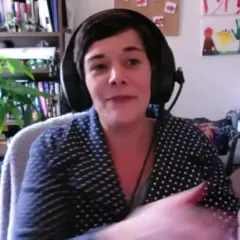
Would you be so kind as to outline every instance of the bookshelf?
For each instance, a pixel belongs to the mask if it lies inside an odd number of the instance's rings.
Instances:
[[[3,157],[4,159],[4,156],[7,150],[7,142],[3,141],[1,142],[0,143],[0,161]]]
[[[35,78],[35,81],[42,81],[40,80],[45,79],[49,81],[54,81],[58,82],[58,80],[59,76],[49,76],[49,71],[47,69],[43,69],[39,68],[40,69],[33,69],[32,71]],[[14,74],[16,75],[12,75],[11,74],[11,79],[20,80],[18,79],[23,79],[31,81],[29,77],[25,75],[18,73]],[[8,72],[6,72],[1,74],[3,78],[8,78],[10,75]]]
[[[65,1],[63,0],[56,0],[57,6],[57,23],[58,32],[49,32],[45,31],[41,32],[24,32],[26,31],[18,32],[0,32],[0,42],[7,44],[7,47],[14,48],[25,48],[36,47],[41,42],[47,42],[48,47],[56,47],[59,61],[63,55],[64,51],[64,42],[65,34],[68,30],[66,28],[66,24]],[[49,75],[48,69],[44,68],[37,68],[32,70],[33,74],[36,82],[47,82],[47,81],[60,84],[59,77],[59,72],[55,76]],[[16,80],[25,80],[30,82],[29,77],[25,75],[16,73],[16,75],[10,75],[6,72],[1,74],[2,77],[7,79],[9,77]],[[12,133],[12,128],[16,128],[16,132],[19,130],[16,125],[16,121],[9,119],[5,122],[5,134],[9,128]],[[60,88],[59,95],[60,109],[62,102],[62,96]],[[23,2],[22,0],[18,2]],[[17,0],[14,1],[17,2]]]
[[[63,10],[64,2],[64,0],[57,0],[58,9],[57,13],[58,17],[58,27],[59,31],[57,32],[0,32],[0,41],[8,41],[13,43],[14,47],[29,47],[36,46],[36,45],[39,41],[40,40],[44,40],[48,41],[50,47],[51,46],[55,46],[59,48],[60,50],[60,56],[62,56],[64,51],[64,40],[65,26],[63,26],[64,22],[66,22],[66,16]]]
[[[60,59],[63,55],[64,51],[64,40],[65,32],[67,32],[66,25],[66,14],[64,8],[65,4],[65,0],[56,0],[57,2],[57,8],[58,28],[59,32],[0,32],[0,42],[5,42],[9,44],[14,48],[35,47],[41,41],[46,41],[49,45],[47,46],[52,47],[56,47],[59,49],[59,53]]]
[[[57,38],[61,36],[61,33],[59,32],[0,32],[0,37],[3,38],[7,38],[8,40],[9,36],[11,38],[25,38],[31,37],[38,38],[36,37],[51,38]]]

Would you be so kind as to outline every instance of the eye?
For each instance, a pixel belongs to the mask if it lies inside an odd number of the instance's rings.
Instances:
[[[128,65],[133,66],[134,66],[140,63],[141,62],[137,59],[129,59],[127,63]]]
[[[97,64],[93,66],[92,66],[91,70],[100,71],[101,71],[107,68],[107,65],[103,64]]]

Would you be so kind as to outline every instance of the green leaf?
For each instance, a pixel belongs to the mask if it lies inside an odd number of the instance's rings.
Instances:
[[[25,73],[24,72],[24,66],[19,60],[15,59],[6,59],[8,66],[12,66],[10,67],[19,72]]]
[[[15,69],[9,62],[8,60],[7,62],[7,67],[10,73],[14,74],[15,73]]]
[[[16,107],[12,108],[11,107],[10,111],[19,127],[22,128],[23,128],[23,121],[21,119],[21,114],[20,110]]]
[[[3,129],[4,123],[7,117],[7,112],[5,110],[5,104],[2,100],[0,103],[0,134],[2,133]]]
[[[25,72],[23,72],[33,80],[35,79],[33,74],[31,70],[31,69],[26,66],[24,66]]]
[[[2,74],[5,70],[6,69],[2,66],[1,59],[0,62],[0,70]],[[1,74],[0,77],[2,76]]]
[[[41,119],[41,114],[34,105],[34,101],[36,97],[52,98],[54,96],[48,93],[39,91],[38,89],[31,86],[26,86],[23,84],[16,81],[9,76],[9,79],[3,79],[1,73],[5,71],[9,70],[10,73],[15,74],[18,72],[22,74],[25,74],[34,80],[34,77],[31,69],[23,64],[19,60],[15,59],[8,59],[3,57],[5,56],[0,56],[0,133],[3,129],[4,122],[7,118],[8,113],[11,113],[16,121],[17,124],[22,128],[23,126],[31,124],[33,120],[33,109],[38,115],[39,119]],[[25,109],[23,117],[23,120],[21,120],[21,115],[19,107],[23,107]]]
[[[15,80],[7,79],[0,79],[0,89],[4,89],[10,91],[10,92],[22,95],[30,95],[31,97],[35,97],[42,96],[46,98],[51,98],[52,96],[51,94],[44,92],[42,92],[35,88],[30,88],[32,87],[25,86],[20,83],[16,82]]]
[[[19,72],[27,75],[32,79],[34,79],[34,77],[30,69],[26,66],[22,64],[19,60],[15,59],[6,59],[7,63],[7,66],[10,72],[13,74],[16,72]]]
[[[32,117],[32,110],[31,105],[27,105],[23,115],[24,123],[26,126],[31,124],[33,120]]]

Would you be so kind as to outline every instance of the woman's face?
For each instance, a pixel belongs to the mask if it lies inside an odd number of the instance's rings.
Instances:
[[[85,80],[95,108],[99,115],[101,120],[111,125],[132,123],[140,118],[145,117],[145,113],[150,99],[151,73],[151,68],[150,63],[145,52],[143,44],[138,34],[135,30],[127,30],[119,34],[93,43],[88,50],[85,56],[84,61]]]

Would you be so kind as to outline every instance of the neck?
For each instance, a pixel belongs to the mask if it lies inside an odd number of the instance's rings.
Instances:
[[[143,118],[135,122],[129,124],[118,126],[109,126],[103,122],[101,122],[109,145],[112,151],[116,153],[120,151],[123,153],[128,152],[129,154],[134,153],[132,154],[137,153],[141,154],[142,153],[146,154],[146,150],[147,151],[152,138],[154,125],[154,120],[143,117]]]

